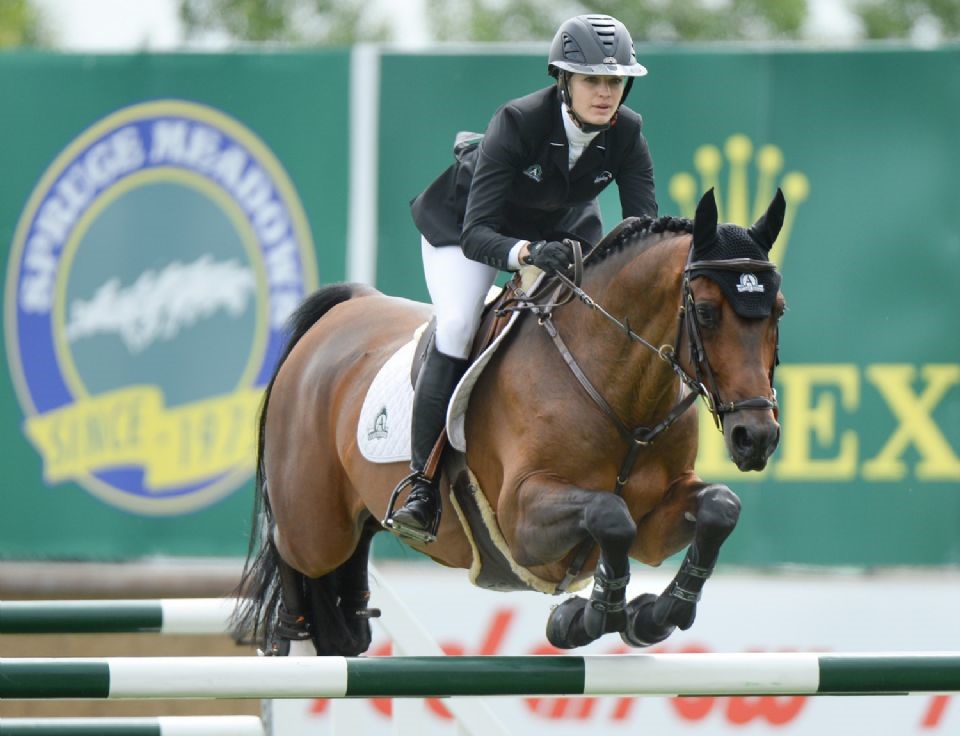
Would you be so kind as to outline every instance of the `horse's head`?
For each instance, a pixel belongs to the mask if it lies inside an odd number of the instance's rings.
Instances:
[[[778,443],[780,432],[773,379],[774,368],[778,360],[778,324],[784,310],[784,300],[780,290],[780,276],[768,256],[784,220],[785,201],[779,189],[764,215],[749,228],[719,223],[716,203],[712,189],[702,197],[696,212],[693,229],[693,245],[684,275],[685,322],[691,348],[691,367],[698,381],[705,387],[714,417],[722,429],[729,454],[740,470],[762,470]]]

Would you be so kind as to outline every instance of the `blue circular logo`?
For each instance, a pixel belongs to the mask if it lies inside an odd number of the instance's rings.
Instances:
[[[21,216],[12,246],[5,308],[8,360],[25,417],[24,432],[42,456],[46,483],[75,482],[109,504],[141,514],[179,514],[202,508],[232,492],[251,476],[255,460],[256,417],[262,393],[283,348],[285,319],[317,284],[314,250],[308,223],[292,183],[273,154],[251,131],[219,111],[189,101],[163,100],[127,107],[98,122],[72,142],[46,170]]]

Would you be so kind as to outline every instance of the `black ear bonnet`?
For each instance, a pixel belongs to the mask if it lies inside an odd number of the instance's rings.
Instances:
[[[690,278],[707,277],[718,285],[737,314],[745,318],[766,318],[771,314],[781,283],[781,275],[774,269],[751,268],[750,264],[744,264],[743,269],[697,267],[697,261],[728,261],[732,259],[749,259],[769,263],[769,252],[782,225],[785,203],[779,189],[767,212],[749,229],[732,224],[716,225],[717,213],[712,188],[700,201],[694,223],[694,242]]]

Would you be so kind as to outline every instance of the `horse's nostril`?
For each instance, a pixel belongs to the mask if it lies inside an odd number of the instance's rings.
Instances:
[[[746,427],[742,425],[737,425],[733,430],[731,438],[734,446],[739,452],[748,451],[753,445],[750,434]]]

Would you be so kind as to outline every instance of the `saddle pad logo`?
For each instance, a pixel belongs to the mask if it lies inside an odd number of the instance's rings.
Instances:
[[[177,100],[161,100],[117,110],[82,133],[50,164],[20,215],[8,267],[5,311],[8,364],[25,418],[23,430],[42,458],[46,484],[75,483],[107,504],[142,515],[187,514],[218,501],[245,483],[254,471],[256,417],[261,398],[285,342],[284,321],[317,283],[315,257],[308,224],[292,184],[271,150],[241,123],[210,107]]]
[[[384,439],[388,437],[389,431],[387,427],[387,409],[384,405],[379,411],[374,420],[373,427],[367,434],[368,440],[379,439]]]
[[[738,292],[743,293],[761,293],[765,291],[764,286],[760,284],[756,276],[751,273],[742,273],[739,278],[739,282],[736,287]]]
[[[538,183],[542,181],[543,176],[542,167],[538,164],[534,164],[529,167],[523,171],[525,175],[534,181]]]

